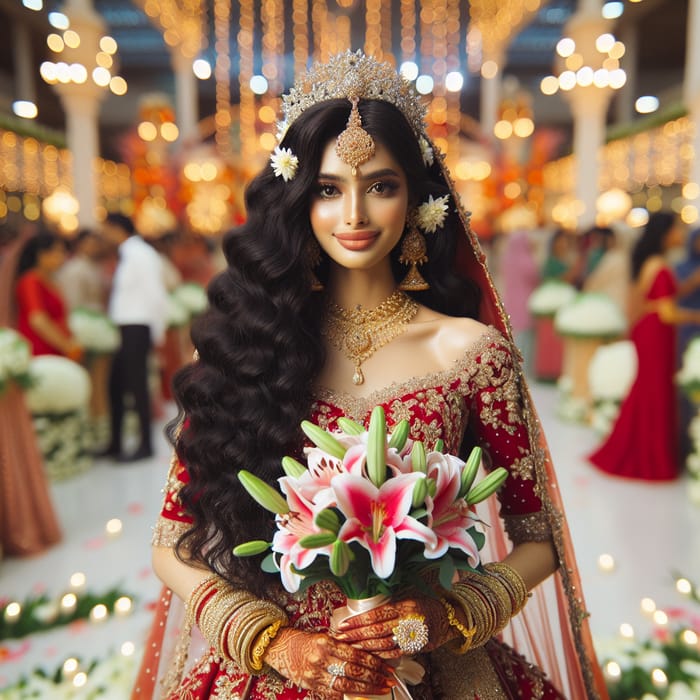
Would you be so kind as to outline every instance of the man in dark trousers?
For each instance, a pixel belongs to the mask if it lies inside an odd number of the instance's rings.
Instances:
[[[103,225],[103,232],[106,239],[118,247],[118,261],[114,276],[109,305],[109,315],[120,331],[121,345],[114,357],[110,375],[109,388],[111,415],[111,438],[108,448],[101,455],[112,457],[121,462],[129,462],[147,458],[153,454],[151,434],[151,405],[148,382],[148,358],[152,347],[162,343],[166,329],[167,295],[161,261],[157,251],[138,235],[131,219],[121,214],[108,214]],[[124,454],[122,444],[122,427],[126,395],[131,395],[139,420],[140,430],[140,442],[135,452]]]

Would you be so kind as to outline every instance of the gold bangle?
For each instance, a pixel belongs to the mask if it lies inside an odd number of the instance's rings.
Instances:
[[[261,671],[263,667],[263,658],[268,647],[277,634],[283,624],[283,620],[278,620],[263,631],[260,635],[254,646],[252,653],[251,668],[257,671]]]
[[[457,629],[464,639],[464,642],[458,647],[457,652],[461,654],[465,653],[470,649],[477,630],[476,625],[468,629],[458,618],[455,609],[445,598],[441,598],[441,602],[446,611],[448,621],[451,626]]]

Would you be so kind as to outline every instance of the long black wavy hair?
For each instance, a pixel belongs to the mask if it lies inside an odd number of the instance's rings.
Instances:
[[[195,522],[180,539],[176,548],[179,558],[199,563],[261,595],[272,580],[260,571],[260,558],[236,558],[232,553],[233,546],[251,539],[271,539],[274,519],[245,492],[236,476],[243,467],[274,486],[282,472],[280,464],[283,455],[300,453],[304,443],[299,423],[310,415],[314,385],[325,358],[321,328],[325,295],[311,292],[307,247],[313,236],[309,216],[322,156],[327,144],[345,129],[350,109],[348,100],[330,100],[309,108],[290,126],[282,143],[300,158],[296,176],[286,183],[267,166],[246,189],[247,223],[227,233],[222,244],[228,266],[208,286],[210,309],[193,324],[192,338],[200,359],[182,369],[174,379],[174,391],[181,414],[170,424],[168,434],[190,477],[179,496]],[[417,139],[401,111],[383,101],[361,101],[359,107],[364,129],[388,149],[407,175],[410,202],[414,205],[449,192],[437,162],[426,168]],[[452,201],[445,227],[427,237],[429,261],[421,270],[431,289],[414,295],[429,308],[454,316],[478,316],[478,288],[454,270],[459,220]],[[392,251],[393,270],[398,283],[407,270],[398,262],[399,250]],[[324,282],[329,268],[327,257],[316,272]]]
[[[637,280],[645,261],[653,255],[660,255],[663,251],[666,237],[677,221],[677,216],[670,212],[656,212],[651,214],[643,232],[633,248],[631,259],[631,275],[633,281]]]

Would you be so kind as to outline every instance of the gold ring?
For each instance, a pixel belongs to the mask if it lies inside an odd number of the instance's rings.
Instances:
[[[413,655],[419,653],[425,646],[428,642],[429,637],[428,632],[428,628],[425,622],[425,616],[417,614],[409,614],[399,620],[397,624],[393,629],[393,640],[401,651],[408,655]]]

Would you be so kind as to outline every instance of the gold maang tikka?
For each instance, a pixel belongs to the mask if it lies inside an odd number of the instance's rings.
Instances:
[[[338,136],[335,150],[340,160],[350,166],[352,175],[356,176],[358,166],[370,160],[373,156],[376,149],[374,140],[371,136],[362,126],[361,116],[358,107],[359,99],[356,95],[349,97],[352,107],[345,130]]]

